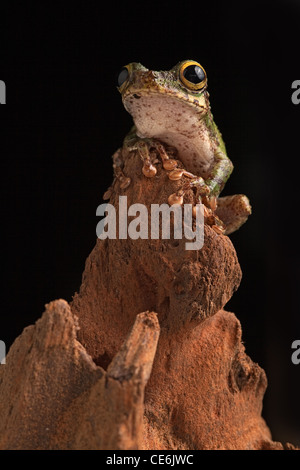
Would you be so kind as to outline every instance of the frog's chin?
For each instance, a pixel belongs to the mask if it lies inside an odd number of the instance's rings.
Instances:
[[[143,138],[153,138],[177,149],[179,158],[188,170],[201,175],[205,173],[210,166],[213,158],[213,153],[209,131],[203,118],[206,114],[206,110],[192,105],[184,100],[169,94],[151,93],[136,93],[136,97],[133,96],[124,103],[126,108],[132,116],[135,124],[138,137]]]
[[[206,114],[207,110],[202,103],[193,104],[189,101],[181,98],[177,95],[168,93],[142,92],[136,92],[124,97],[124,105],[127,111],[131,114],[141,137],[156,137],[162,134],[168,133],[183,135],[191,137],[199,133],[199,123]]]

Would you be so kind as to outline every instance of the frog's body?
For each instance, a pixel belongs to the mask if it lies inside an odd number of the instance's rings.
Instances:
[[[195,105],[188,102],[182,101],[175,96],[163,93],[150,91],[145,93],[138,92],[124,98],[124,102],[125,108],[129,111],[133,118],[135,123],[137,136],[141,138],[155,138],[177,149],[179,158],[188,170],[203,177],[209,173],[209,170],[213,164],[215,150],[218,144],[215,132],[209,121],[210,128],[207,124],[208,119],[203,119],[202,107],[200,112],[195,112]],[[133,96],[141,96],[137,99]]]
[[[135,125],[124,141],[124,145],[129,149],[138,150],[144,162],[143,173],[150,177],[156,175],[156,170],[150,158],[150,149],[154,147],[162,157],[164,169],[171,170],[177,167],[175,160],[170,160],[165,149],[169,147],[175,148],[177,152],[176,156],[182,163],[187,171],[186,175],[193,178],[192,184],[198,187],[199,197],[204,196],[210,198],[218,197],[233,169],[233,165],[227,156],[225,147],[222,137],[215,124],[210,110],[209,97],[206,87],[207,83],[205,70],[196,62],[192,61],[182,61],[169,71],[150,71],[140,64],[136,63],[131,63],[122,70],[119,76],[119,88],[125,108],[132,115]],[[243,223],[247,218],[251,210],[248,199],[244,196],[238,195],[242,203]]]

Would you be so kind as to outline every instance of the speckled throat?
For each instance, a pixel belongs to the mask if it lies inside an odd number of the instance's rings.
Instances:
[[[156,91],[144,90],[134,90],[134,93],[125,93],[123,97],[123,102],[126,109],[132,116],[137,130],[137,135],[142,138],[155,138],[168,145],[175,147],[178,152],[178,156],[187,170],[199,176],[205,178],[208,174],[214,160],[215,143],[205,121],[206,109],[200,106],[197,107],[188,101],[183,100],[170,93],[160,93]]]

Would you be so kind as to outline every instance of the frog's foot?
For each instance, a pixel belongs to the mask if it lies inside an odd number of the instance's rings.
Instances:
[[[180,179],[183,175],[191,179],[191,181],[186,182],[181,189],[169,196],[168,201],[170,205],[178,204],[182,205],[185,192],[192,188],[196,188],[195,202],[203,203],[204,213],[204,222],[211,227],[216,233],[221,234],[225,233],[226,228],[225,225],[215,213],[217,206],[217,196],[209,196],[210,189],[202,178],[194,175],[182,169],[177,169],[169,173],[169,178],[173,180]],[[196,216],[196,204],[193,208],[193,215]]]
[[[221,197],[217,199],[217,203],[218,203],[215,214],[224,224],[226,228],[224,233],[227,235],[237,230],[247,221],[248,217],[251,213],[251,206],[249,200],[246,196],[241,194],[236,195]]]
[[[183,197],[186,192],[192,188],[196,188],[196,200],[201,201],[202,196],[207,196],[210,192],[209,187],[205,183],[204,179],[202,177],[198,177],[189,172],[184,169],[175,169],[168,174],[169,179],[174,180],[178,180],[185,176],[191,180],[183,184],[182,188],[175,193],[171,194],[168,199],[169,205],[178,204],[183,204]]]
[[[126,148],[130,151],[136,150],[143,162],[143,166],[142,171],[145,176],[150,178],[154,177],[157,173],[157,169],[154,163],[158,163],[159,161],[157,157],[159,156],[162,162],[163,168],[166,170],[173,170],[178,166],[178,162],[174,159],[170,158],[170,154],[174,153],[175,149],[169,148],[167,153],[165,146],[159,141],[155,139],[147,138],[137,138],[134,135],[133,138],[128,138],[126,142]]]
[[[204,213],[204,222],[208,225],[218,234],[225,234],[226,232],[226,227],[223,221],[217,216],[216,211],[219,199],[215,196],[205,196],[201,198],[201,202],[203,203]]]

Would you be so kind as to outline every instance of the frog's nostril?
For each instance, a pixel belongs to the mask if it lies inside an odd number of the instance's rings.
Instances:
[[[140,99],[141,97],[141,96],[137,94],[133,94],[133,97],[137,99]]]

